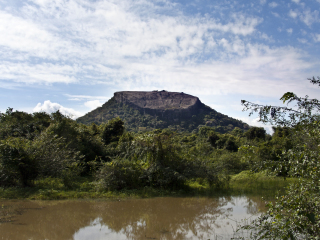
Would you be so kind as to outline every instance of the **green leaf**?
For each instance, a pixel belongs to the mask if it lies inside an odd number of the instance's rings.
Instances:
[[[284,101],[282,102],[284,103],[289,100],[290,100],[295,97],[295,94],[292,92],[288,92],[286,93],[279,99]]]

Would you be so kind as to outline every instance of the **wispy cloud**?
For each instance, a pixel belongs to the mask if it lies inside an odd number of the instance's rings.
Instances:
[[[97,83],[109,83],[116,79],[131,79],[139,75],[141,68],[147,76],[149,72],[168,70],[166,65],[175,66],[197,63],[201,53],[216,53],[211,58],[220,57],[221,49],[217,49],[221,34],[232,34],[236,36],[247,36],[253,34],[263,19],[247,16],[241,13],[232,13],[227,23],[221,23],[219,19],[208,17],[190,17],[179,13],[174,16],[164,14],[171,4],[161,7],[148,1],[104,1],[88,2],[72,0],[68,1],[56,0],[52,1],[40,0],[34,0],[26,3],[19,11],[0,11],[0,35],[0,51],[3,55],[0,59],[0,74],[2,80],[29,83],[51,83],[60,82],[71,83],[88,81],[92,84]],[[131,69],[134,64],[139,69]],[[153,66],[148,66],[150,62],[154,62]],[[232,45],[236,47],[238,40]]]
[[[79,71],[79,67],[74,65],[67,65],[47,63],[42,63],[34,64],[26,62],[22,62],[16,63],[17,62],[2,60],[4,61],[0,61],[0,75],[2,80],[9,81],[28,83],[71,83],[77,81],[76,76]]]
[[[297,38],[297,39],[299,42],[304,44],[308,42],[306,39],[302,38]]]
[[[308,26],[311,27],[311,25],[317,22],[320,22],[319,16],[319,12],[318,10],[314,10],[306,9],[302,11],[297,10],[293,10],[291,8],[288,15],[292,18],[297,18],[298,16],[300,20]]]
[[[314,34],[314,41],[316,42],[320,42],[320,34]]]
[[[262,5],[266,4],[267,1],[265,0],[260,0],[260,4]]]
[[[319,16],[319,11],[316,10],[312,11],[309,9],[308,9],[304,11],[303,12],[300,16],[301,21],[305,23],[306,25],[310,27],[313,23],[318,22],[320,21]]]
[[[86,101],[91,100],[89,101],[96,100],[106,100],[110,99],[110,97],[102,96],[96,96],[82,95],[78,95],[66,94],[64,95],[68,97],[68,100],[77,101]]]
[[[270,4],[269,2],[269,6],[273,8],[277,7],[279,5],[275,2],[271,2]]]

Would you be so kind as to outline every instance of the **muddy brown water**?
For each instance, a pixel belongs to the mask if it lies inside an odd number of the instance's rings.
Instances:
[[[93,240],[144,239],[229,239],[236,236],[248,236],[248,232],[235,233],[236,226],[245,220],[249,221],[260,215],[261,211],[265,211],[265,202],[259,197],[250,197],[243,196],[239,197],[199,198],[173,198],[169,197],[161,198],[106,201],[0,201],[0,240]]]

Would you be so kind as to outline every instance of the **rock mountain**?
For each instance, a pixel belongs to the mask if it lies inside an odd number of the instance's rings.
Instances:
[[[84,116],[77,119],[78,122],[86,124],[94,123],[99,124],[119,116],[125,123],[126,129],[130,131],[139,131],[150,130],[160,128],[170,128],[174,130],[191,131],[195,130],[201,125],[205,125],[213,127],[219,132],[223,133],[232,130],[236,127],[246,130],[250,128],[246,123],[229,117],[218,112],[203,104],[197,97],[181,92],[170,92],[164,90],[160,91],[142,92],[144,91],[129,91],[115,92],[112,98],[100,107],[88,113]]]

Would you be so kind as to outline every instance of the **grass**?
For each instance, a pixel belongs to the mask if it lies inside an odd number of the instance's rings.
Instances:
[[[277,191],[281,190],[297,179],[287,178],[285,181],[283,178],[271,176],[264,172],[258,173],[252,173],[249,171],[245,171],[235,175],[231,176],[230,181],[226,183],[218,189],[216,188],[210,188],[208,183],[200,179],[190,180],[183,189],[176,190],[160,189],[146,187],[139,189],[115,191],[101,191],[97,190],[96,182],[89,178],[79,178],[74,180],[66,186],[64,184],[62,179],[52,178],[41,179],[34,182],[33,187],[19,188],[0,188],[0,199],[20,199],[43,200],[81,199],[107,199],[130,198],[144,198],[164,196],[205,196],[238,195],[249,194],[274,197]]]
[[[292,183],[297,182],[298,178],[288,178],[278,177],[270,175],[265,171],[257,173],[253,173],[249,171],[244,171],[236,175],[232,176],[229,185],[229,190],[235,194],[253,194],[265,196],[269,196],[274,197],[278,191],[286,190],[285,189],[288,185]]]

